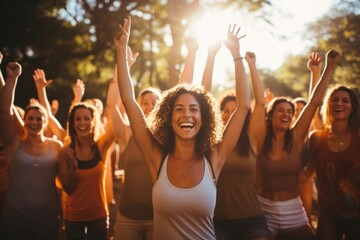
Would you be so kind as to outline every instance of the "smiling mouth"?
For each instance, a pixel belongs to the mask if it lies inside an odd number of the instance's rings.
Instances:
[[[192,129],[194,126],[194,124],[192,123],[181,123],[179,124],[182,129]]]

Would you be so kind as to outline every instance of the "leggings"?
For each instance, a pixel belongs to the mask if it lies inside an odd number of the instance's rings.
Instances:
[[[107,231],[109,224],[108,218],[101,218],[103,219],[99,219],[91,221],[85,221],[77,222],[69,221],[65,220],[65,230],[68,240],[85,240],[83,239],[92,240],[106,240],[107,235]],[[84,237],[87,236],[86,238]]]

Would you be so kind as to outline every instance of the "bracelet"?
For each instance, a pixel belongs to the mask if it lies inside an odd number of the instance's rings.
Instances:
[[[243,57],[237,57],[239,58],[234,58],[233,61],[235,61],[243,59]]]

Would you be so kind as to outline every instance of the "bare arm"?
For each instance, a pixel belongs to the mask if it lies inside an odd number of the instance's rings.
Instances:
[[[195,37],[191,36],[187,36],[186,38],[185,36],[185,44],[187,48],[188,52],[185,60],[185,64],[179,80],[179,83],[185,83],[192,84],[193,82],[194,69],[196,53],[199,47],[199,45]]]
[[[256,155],[258,155],[262,146],[265,136],[266,132],[265,109],[265,102],[264,89],[259,77],[257,70],[256,63],[256,55],[251,52],[247,52],[245,58],[248,64],[255,98],[255,106],[253,111],[251,115],[248,132],[252,147]]]
[[[300,183],[299,181],[300,186],[305,184],[309,181],[313,181],[312,180],[315,174],[316,166],[316,153],[318,149],[320,141],[321,132],[317,131],[313,131],[310,135],[309,142],[309,153],[308,160],[306,164],[306,166],[300,176]]]
[[[61,182],[62,186],[64,190],[67,194],[71,194],[75,189],[77,184],[77,180],[75,172],[76,172],[77,165],[77,161],[75,158],[74,154],[74,150],[72,149],[67,145],[61,149],[58,156],[59,160],[59,178]]]
[[[215,173],[218,178],[221,170],[224,163],[228,156],[234,149],[239,138],[246,115],[250,108],[250,101],[249,86],[246,77],[243,62],[240,56],[240,45],[239,41],[241,37],[237,36],[239,35],[240,28],[236,28],[236,25],[232,26],[229,26],[227,37],[227,39],[224,43],[231,53],[235,66],[236,97],[237,107],[230,119],[224,130],[222,142],[217,146],[217,163],[215,169]]]
[[[308,131],[311,122],[317,107],[318,107],[327,88],[333,73],[335,71],[337,64],[341,61],[341,56],[338,52],[334,50],[329,50],[326,56],[326,65],[318,83],[317,84],[309,100],[294,126],[294,136],[298,145],[298,149],[301,151],[303,142]]]
[[[147,126],[144,115],[140,107],[135,100],[135,96],[128,67],[126,60],[128,43],[131,23],[131,18],[125,18],[123,26],[120,25],[117,33],[114,38],[114,43],[116,48],[116,52],[118,76],[118,83],[120,95],[129,118],[133,135],[140,149],[148,163],[152,172],[156,171],[159,166],[162,155],[162,153],[159,148],[157,148],[153,140],[153,136]]]
[[[16,130],[13,105],[15,96],[15,91],[18,79],[21,74],[22,70],[21,65],[16,62],[9,62],[6,69],[7,73],[7,80],[0,94],[0,123],[1,121],[0,128],[0,134],[4,147],[6,148],[12,145],[16,138]]]
[[[320,55],[316,52],[313,52],[310,57],[307,64],[307,67],[310,71],[310,78],[309,91],[309,95],[310,97],[316,85],[320,79],[322,67],[322,59]],[[321,106],[318,106],[314,115],[314,117],[311,126],[311,130],[317,130],[322,128],[322,122],[320,118],[319,111],[319,107]]]
[[[206,63],[205,68],[203,74],[202,80],[202,84],[207,91],[210,91],[212,86],[213,69],[214,69],[215,58],[217,53],[220,49],[221,47],[221,43],[220,41],[216,41],[215,43],[209,46],[208,50],[208,54]]]
[[[71,105],[72,106],[77,103],[81,102],[85,92],[85,86],[84,82],[80,79],[77,79],[75,85],[73,86],[73,90],[74,98]]]
[[[52,82],[52,80],[46,80],[45,72],[41,69],[37,69],[34,71],[33,78],[36,87],[39,100],[40,104],[45,107],[48,113],[49,119],[49,128],[53,134],[55,134],[60,141],[63,141],[66,135],[66,131],[61,125],[57,119],[53,116],[50,103],[49,103],[46,91],[46,87],[50,85]]]

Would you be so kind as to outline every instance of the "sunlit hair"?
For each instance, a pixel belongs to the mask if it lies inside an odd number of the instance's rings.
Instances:
[[[214,97],[199,86],[193,86],[182,84],[180,84],[164,92],[162,99],[157,103],[154,110],[150,115],[148,119],[148,123],[154,135],[160,146],[165,153],[171,152],[174,148],[175,142],[175,138],[173,130],[171,126],[172,116],[172,112],[174,108],[174,105],[179,96],[187,93],[193,95],[198,102],[200,106],[202,121],[202,126],[197,136],[196,145],[195,149],[199,154],[207,156],[217,143],[221,140],[223,127],[221,116],[218,105]]]
[[[39,111],[44,118],[44,121],[45,125],[43,126],[47,126],[49,119],[48,120],[48,115],[47,111],[43,106],[36,102],[35,103],[31,103],[28,105],[27,106],[24,111],[23,118],[25,120],[30,110],[35,110]]]
[[[323,120],[324,126],[325,127],[329,128],[333,119],[330,113],[329,105],[331,98],[335,92],[339,91],[343,91],[347,93],[349,95],[352,107],[352,109],[351,113],[349,117],[349,126],[352,131],[359,129],[360,114],[359,105],[360,107],[359,99],[356,94],[353,90],[345,86],[341,85],[336,85],[328,90],[324,98],[323,104],[321,108],[321,112]]]
[[[236,103],[236,94],[234,90],[229,90],[219,96],[218,98],[218,102],[220,106],[220,111],[223,111],[227,102],[231,101],[235,101]]]
[[[102,115],[104,110],[104,106],[102,101],[100,99],[96,98],[91,98],[93,99],[87,99],[84,101],[95,106],[97,109],[100,115]]]
[[[76,142],[77,136],[76,131],[74,126],[75,112],[79,109],[86,109],[90,111],[92,118],[92,122],[94,127],[93,132],[93,138],[95,142],[100,136],[101,130],[101,126],[100,115],[96,107],[93,105],[86,102],[81,102],[72,106],[72,107],[69,112],[68,117],[67,123],[68,135],[70,136],[72,144]]]
[[[292,104],[292,99],[287,97],[275,97],[267,104],[266,111],[267,132],[264,140],[263,147],[263,151],[266,155],[272,151],[272,140],[274,136],[274,132],[272,122],[272,118],[275,110],[278,105],[282,103],[288,103],[291,107],[293,113],[294,115],[295,107],[293,103]],[[291,130],[287,128],[285,135],[285,139],[283,149],[289,152],[291,151],[292,143],[291,134]]]
[[[292,101],[293,104],[302,103],[305,105],[307,104],[307,102],[304,98],[300,97],[296,97],[298,98],[294,98]]]
[[[143,98],[147,93],[151,93],[157,96],[158,100],[161,98],[161,93],[158,89],[151,87],[147,88],[146,88],[139,92],[141,93],[138,94],[137,101],[140,104]]]
[[[250,150],[250,140],[248,134],[248,130],[250,118],[250,111],[248,111],[242,129],[241,133],[237,142],[236,149],[239,155],[244,156],[249,156]],[[234,90],[229,90],[222,94],[218,99],[218,100],[220,106],[220,110],[223,111],[227,102],[231,101],[235,101],[236,103],[236,94]]]

